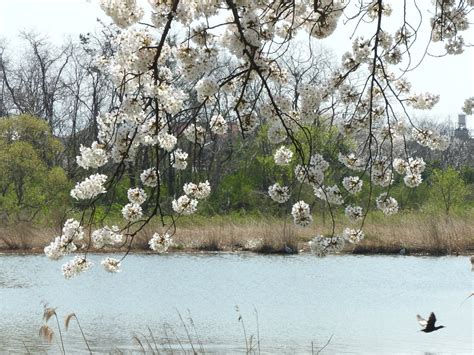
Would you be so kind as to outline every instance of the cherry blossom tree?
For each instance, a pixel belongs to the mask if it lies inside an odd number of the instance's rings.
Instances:
[[[90,247],[125,246],[130,250],[136,235],[155,217],[161,217],[162,226],[148,243],[155,252],[165,252],[171,243],[177,220],[182,216],[195,213],[201,200],[208,197],[212,188],[200,170],[199,158],[209,142],[238,130],[244,139],[252,139],[264,122],[268,127],[268,141],[276,147],[272,153],[276,165],[295,164],[293,186],[283,186],[278,180],[268,188],[269,201],[285,203],[293,196],[297,196],[289,212],[297,226],[312,228],[311,202],[298,199],[298,189],[305,184],[314,189],[314,199],[325,201],[332,217],[332,233],[326,236],[318,235],[310,242],[311,250],[317,255],[340,251],[346,242],[356,243],[364,238],[363,228],[366,215],[372,209],[378,209],[390,216],[398,211],[398,203],[390,194],[395,174],[401,174],[408,189],[422,184],[423,159],[411,156],[406,144],[410,138],[431,149],[445,150],[449,143],[447,138],[434,131],[417,126],[410,118],[410,110],[430,110],[440,98],[434,93],[417,93],[404,74],[418,65],[412,59],[413,47],[420,37],[420,22],[428,16],[431,24],[426,53],[433,47],[444,55],[459,55],[468,47],[461,34],[469,28],[470,5],[465,0],[434,0],[428,13],[423,14],[416,0],[393,3],[404,10],[396,16],[389,1],[297,0],[148,0],[149,8],[142,7],[134,0],[101,0],[101,7],[121,30],[115,39],[116,51],[110,55],[97,58],[97,67],[112,78],[120,104],[111,111],[99,113],[97,140],[89,147],[82,147],[76,163],[92,173],[71,191],[71,196],[84,206],[82,218],[67,220],[62,233],[44,250],[49,258],[58,259],[78,249],[76,244],[85,243],[87,249],[62,267],[67,279],[92,266],[86,255]],[[316,77],[309,82],[297,82],[290,94],[278,89],[288,82],[290,67],[284,64],[285,53],[294,49],[294,43],[299,42],[299,50],[311,54],[311,44],[330,37],[335,31],[346,31],[349,25],[352,31],[352,46],[343,56],[338,66],[326,77]],[[111,192],[126,175],[127,169],[137,157],[146,157],[147,167],[140,173],[140,180],[128,190],[129,203],[122,208],[123,224],[119,226],[101,226],[86,237],[83,229],[91,228],[96,204]],[[338,160],[330,160],[321,153],[312,133],[316,124],[319,130],[337,129],[336,141],[342,142]],[[192,177],[182,188],[182,194],[170,202],[161,190],[162,178],[171,170]],[[102,263],[107,271],[118,272],[122,260],[108,257]],[[339,208],[346,213],[347,226],[338,226],[333,215]],[[341,181],[332,180],[335,171],[344,173]],[[224,68],[217,68],[223,57],[230,57]],[[171,215],[172,223],[165,223],[163,216]],[[361,196],[364,184],[368,184],[367,195]],[[345,203],[349,196],[351,201],[358,200],[360,205]],[[306,38],[307,46],[301,47],[301,38]]]

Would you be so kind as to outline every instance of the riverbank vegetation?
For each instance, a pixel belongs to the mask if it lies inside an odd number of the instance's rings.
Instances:
[[[181,216],[176,219],[156,217],[136,235],[131,246],[133,251],[149,251],[148,241],[157,230],[163,230],[162,223],[174,233],[171,251],[248,251],[264,253],[296,253],[308,250],[308,242],[317,234],[331,234],[333,217],[340,224],[347,223],[343,208],[329,211],[324,203],[314,203],[311,207],[314,220],[311,228],[295,227],[288,216],[291,205],[273,203],[267,194],[269,170],[276,169],[263,155],[268,148],[259,136],[250,144],[244,145],[240,137],[234,137],[232,145],[238,148],[230,168],[224,173],[211,169],[209,177],[214,179],[214,188],[208,200],[201,203],[199,215]],[[0,196],[0,251],[40,253],[53,237],[60,234],[65,219],[79,213],[80,204],[74,204],[68,193],[75,177],[67,173],[64,164],[64,147],[60,140],[52,136],[45,121],[26,115],[0,119],[1,146],[0,161],[0,181],[2,189]],[[474,227],[472,223],[474,216],[474,168],[459,161],[452,152],[436,157],[424,155],[427,166],[423,175],[424,183],[416,189],[407,189],[399,177],[391,187],[392,195],[399,201],[400,211],[399,215],[387,216],[377,212],[368,216],[364,223],[365,239],[356,246],[348,245],[343,251],[351,253],[409,253],[437,255],[467,253],[474,249]],[[115,202],[108,204],[106,199],[95,206],[93,225],[112,225],[120,222],[122,206],[127,202],[126,192],[137,178],[135,170],[129,170],[129,178],[114,188]],[[163,181],[162,190],[170,190],[174,188],[175,178]],[[304,199],[314,192],[304,188],[298,192],[299,199]],[[291,173],[291,166],[280,172],[284,178]],[[164,210],[170,209],[171,202],[162,206]],[[321,142],[330,141],[329,137],[320,137]],[[186,176],[175,177],[182,182],[186,181]],[[332,148],[329,142],[326,146],[329,155]],[[253,159],[244,158],[252,151]],[[124,245],[121,249],[126,250],[130,245]]]
[[[324,221],[321,217],[315,218],[313,229],[298,228],[292,225],[291,221],[276,217],[260,215],[229,215],[227,216],[197,216],[180,221],[169,252],[214,252],[218,251],[229,252],[251,252],[269,254],[286,254],[309,252],[308,242],[317,234],[330,233],[331,224],[329,220]],[[474,252],[474,214],[472,210],[463,214],[445,215],[428,211],[424,212],[405,212],[389,218],[378,213],[368,217],[365,226],[366,238],[357,245],[346,245],[342,253],[364,254],[449,255],[468,254]],[[0,253],[43,253],[43,248],[53,236],[59,233],[57,229],[28,224],[20,224],[13,226],[0,228]],[[132,246],[132,252],[150,252],[148,241],[158,228],[153,222],[137,235]],[[111,249],[92,249],[93,252],[111,252]],[[120,250],[126,251],[127,247],[125,244]]]
[[[256,139],[252,144],[244,145],[239,137],[234,137],[233,145],[241,152],[234,155],[231,168],[220,174],[211,169],[209,177],[214,176],[214,188],[208,200],[202,202],[198,216],[181,216],[176,219],[155,217],[152,222],[136,235],[131,246],[133,251],[149,251],[148,241],[157,230],[163,230],[162,222],[175,233],[170,251],[248,251],[264,253],[295,253],[308,250],[308,242],[317,234],[331,234],[332,218],[341,224],[347,223],[343,208],[329,211],[324,203],[316,203],[311,206],[314,220],[311,228],[295,227],[288,216],[291,206],[274,204],[267,195],[269,169],[275,169],[263,155],[267,148],[263,139]],[[0,251],[5,252],[41,253],[52,237],[60,234],[65,219],[75,215],[79,218],[79,204],[74,204],[68,193],[75,177],[65,172],[63,144],[50,134],[45,121],[26,115],[0,119],[0,172],[1,193],[0,198]],[[467,253],[474,249],[474,167],[460,163],[455,154],[451,153],[437,157],[424,156],[427,166],[423,175],[424,183],[416,189],[407,189],[399,177],[391,188],[392,194],[399,202],[400,214],[387,217],[380,213],[369,215],[364,223],[366,238],[358,246],[347,245],[343,251],[351,253],[409,253],[437,255]],[[137,178],[134,170],[130,170],[128,179],[115,187],[115,202],[108,204],[106,199],[95,206],[93,225],[112,225],[120,222],[122,206],[127,202],[126,192]],[[174,189],[174,179],[163,181],[162,190]],[[308,189],[303,189],[298,192],[299,199],[304,199],[313,193]],[[245,159],[249,151],[253,151],[253,160]],[[170,209],[171,202],[162,205],[164,210]],[[183,175],[176,177],[183,182],[187,179]],[[290,174],[290,167],[281,174]],[[330,137],[321,137],[322,143]],[[331,143],[325,146],[331,152]],[[124,245],[121,249],[126,250],[129,245]]]
[[[226,116],[225,130],[207,136],[197,143],[197,131],[184,139],[186,128],[190,123],[195,126],[196,116],[177,121],[170,131],[180,139],[172,144],[190,155],[182,170],[176,168],[176,160],[164,143],[165,155],[155,153],[156,144],[135,148],[139,154],[116,163],[101,161],[101,173],[113,177],[104,194],[92,199],[71,198],[69,191],[77,181],[83,180],[91,173],[83,158],[102,151],[102,145],[96,143],[95,150],[85,148],[97,140],[101,129],[98,117],[123,103],[108,72],[94,62],[98,54],[110,56],[120,49],[115,42],[117,35],[113,26],[104,26],[102,34],[81,36],[79,43],[68,42],[61,48],[53,46],[48,40],[33,33],[21,33],[25,61],[18,63],[9,59],[6,46],[0,57],[3,83],[6,89],[0,109],[0,251],[41,252],[61,231],[67,218],[76,218],[88,238],[94,229],[123,224],[123,208],[132,204],[127,192],[143,188],[148,192],[138,205],[142,220],[130,220],[121,231],[126,237],[121,252],[149,250],[148,242],[154,233],[170,233],[173,238],[170,251],[249,251],[265,253],[295,253],[308,250],[308,242],[317,235],[332,236],[342,235],[341,226],[364,229],[365,238],[359,245],[346,244],[344,251],[355,253],[423,253],[436,255],[466,253],[473,249],[474,182],[473,141],[466,129],[456,136],[447,124],[436,124],[428,117],[418,120],[414,126],[442,134],[450,144],[447,149],[433,151],[411,138],[404,139],[404,150],[412,152],[420,167],[412,187],[423,181],[416,189],[408,187],[403,175],[394,173],[393,146],[389,150],[393,164],[388,164],[382,175],[390,175],[390,183],[374,184],[369,162],[378,160],[371,153],[360,179],[364,184],[358,196],[344,192],[344,202],[349,209],[358,204],[364,213],[362,225],[348,220],[339,201],[328,202],[309,185],[298,182],[298,158],[282,164],[275,164],[274,155],[278,146],[268,138],[276,134],[274,122],[261,112],[254,110],[260,129],[242,133],[242,122]],[[321,173],[326,186],[337,186],[350,171],[340,160],[338,153],[348,153],[357,146],[357,137],[347,136],[336,115],[328,120],[327,111],[315,108],[311,112],[310,123],[292,131],[286,153],[300,158],[313,156],[334,163],[334,168]],[[295,107],[302,110],[299,90],[310,82],[325,86],[322,78],[334,71],[332,53],[320,46],[306,62],[297,52],[289,50],[278,64],[287,71],[287,82],[274,84],[278,91],[287,92]],[[199,202],[198,214],[191,218],[173,210],[171,203],[184,193],[183,186],[194,181],[208,181],[212,189],[207,199]],[[399,215],[387,217],[378,212],[365,217],[365,213],[384,192],[395,200]],[[304,218],[314,221],[305,229],[295,226],[289,216],[295,201],[312,201],[307,207],[312,213]],[[276,183],[287,186],[290,192],[284,203],[278,204],[269,197],[269,188]],[[155,163],[161,167],[159,182],[152,187],[143,182],[142,175]],[[233,63],[231,58],[219,57],[216,63],[225,67]],[[195,93],[195,86],[181,88],[192,98]],[[214,116],[206,111],[199,118],[208,121]],[[38,71],[41,63],[49,63],[47,70]],[[91,248],[91,241],[84,244],[87,250],[102,251]],[[219,100],[229,98],[223,91]],[[82,163],[75,159],[79,155]]]

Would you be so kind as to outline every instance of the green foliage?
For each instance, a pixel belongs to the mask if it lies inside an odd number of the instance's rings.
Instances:
[[[447,214],[456,209],[464,206],[467,196],[469,192],[465,183],[461,176],[460,172],[449,166],[446,170],[434,169],[431,178],[429,201],[431,205],[442,209]]]
[[[228,212],[232,210],[243,210],[248,211],[255,208],[259,205],[258,200],[264,196],[258,196],[255,190],[256,186],[255,187],[256,181],[250,176],[246,174],[244,169],[233,174],[228,175],[223,178],[219,186],[218,191],[213,195],[212,202],[222,204],[217,208],[221,211]]]
[[[57,164],[61,153],[63,149],[62,143],[51,135],[49,124],[45,121],[28,115],[20,115],[18,116],[0,118],[0,134],[1,144],[5,144],[9,145],[15,142],[19,141],[27,143],[32,147],[42,161],[49,167]]]
[[[0,119],[0,216],[4,222],[29,221],[41,218],[59,218],[58,211],[65,212],[70,184],[63,169],[54,165],[62,148],[61,143],[50,134],[47,122],[25,115]]]
[[[474,167],[469,166],[465,166],[463,167],[462,167],[460,172],[462,177],[464,181],[467,185],[474,184]]]
[[[230,172],[223,174],[217,184],[213,185],[214,190],[208,202],[200,203],[200,213],[204,212],[203,207],[206,207],[206,212],[232,213],[233,211],[246,214],[259,213],[283,216],[287,215],[291,207],[287,205],[280,205],[269,198],[268,193],[269,186],[277,182],[283,185],[290,185],[293,195],[292,200],[298,199],[309,200],[314,198],[313,189],[307,186],[298,184],[292,184],[295,166],[299,163],[298,153],[302,153],[307,163],[311,155],[317,153],[321,154],[327,161],[337,161],[337,152],[341,145],[348,144],[340,141],[338,130],[334,127],[326,127],[310,126],[306,127],[298,133],[297,140],[301,143],[298,147],[285,143],[275,145],[268,142],[267,135],[268,127],[264,126],[253,139],[237,139],[234,143],[235,152],[233,156],[233,166]],[[281,145],[285,145],[294,152],[293,162],[286,166],[277,166],[274,162],[273,154]],[[337,173],[327,177],[327,181],[333,183],[339,182],[341,177]],[[324,210],[325,205],[311,207]]]
[[[63,169],[59,166],[62,149],[61,141],[53,137],[46,122],[26,115],[0,119],[0,218],[1,222],[34,221],[48,222],[61,220],[68,209],[75,205],[69,194],[72,185]],[[224,172],[219,167],[208,173],[216,178],[210,198],[200,202],[199,213],[203,216],[225,214],[230,218],[250,218],[261,215],[280,217],[287,216],[291,207],[290,203],[281,205],[272,201],[268,196],[268,187],[276,182],[290,186],[293,194],[291,201],[303,199],[309,202],[314,200],[313,190],[306,185],[292,184],[294,169],[297,163],[297,147],[286,144],[294,153],[295,157],[289,166],[277,166],[273,160],[273,154],[281,145],[270,144],[266,138],[267,130],[263,128],[254,138],[243,141],[241,137],[234,137],[232,160]],[[474,170],[469,166],[457,171],[452,168],[440,171],[438,161],[428,161],[423,177],[425,183],[414,189],[406,187],[401,176],[397,176],[389,192],[398,200],[401,210],[414,210],[443,211],[447,214],[464,209],[473,198],[471,186],[474,182]],[[341,140],[336,128],[311,126],[298,133],[302,136],[297,138],[302,144],[298,147],[307,160],[314,153],[322,154],[327,161],[338,161],[337,152],[348,150],[351,142]],[[122,206],[128,202],[127,191],[130,186],[135,185],[136,175],[122,180],[115,188],[97,202],[94,222],[99,223],[104,217],[120,220]],[[170,214],[173,195],[181,195],[181,189],[172,195],[167,193],[174,187],[166,185],[165,180],[161,186],[161,196],[170,196],[162,201],[162,209]],[[327,175],[325,181],[327,185],[340,184],[342,177],[352,174],[344,167]],[[314,214],[320,216],[324,221],[327,216],[327,207],[323,201],[316,201],[311,207]],[[175,186],[182,186],[183,182],[193,181],[193,177],[178,174],[179,181]],[[369,184],[365,175],[362,196],[368,196]],[[374,185],[372,193],[372,198],[382,191]],[[343,209],[338,207],[335,211],[336,218],[343,215]],[[360,204],[364,207],[368,201],[365,197]],[[351,204],[351,195],[346,201]]]
[[[397,176],[395,181],[393,185],[390,190],[391,195],[396,199],[399,204],[400,209],[409,210],[418,210],[422,208],[423,203],[425,203],[428,196],[430,188],[426,181],[428,175],[426,173],[422,175],[424,181],[419,186],[415,188],[411,188],[406,186],[403,180],[403,176]],[[381,188],[379,193],[383,192]]]

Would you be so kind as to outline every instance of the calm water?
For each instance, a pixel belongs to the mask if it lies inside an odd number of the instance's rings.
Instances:
[[[188,326],[190,313],[206,352],[233,353],[245,349],[244,335],[234,306],[239,306],[248,335],[257,333],[255,309],[258,313],[262,353],[311,353],[311,341],[316,351],[333,334],[332,340],[322,354],[349,353],[463,353],[470,354],[473,349],[473,297],[461,305],[462,301],[473,289],[469,259],[465,257],[428,258],[418,257],[356,256],[333,256],[320,259],[309,255],[289,256],[266,256],[235,254],[197,255],[173,254],[164,256],[152,255],[132,255],[127,258],[120,274],[107,274],[98,267],[72,280],[64,280],[59,270],[63,261],[52,262],[41,256],[0,256],[0,353],[26,353],[25,346],[32,352],[58,353],[58,346],[42,344],[37,335],[42,322],[42,301],[55,307],[62,320],[68,313],[76,312],[94,351],[109,352],[117,348],[127,351],[140,350],[131,337],[148,333],[147,326],[151,328],[158,341],[167,334],[175,340],[175,335],[185,343],[186,335],[178,315],[179,310]],[[420,331],[414,316],[418,313],[426,317],[432,311],[436,312],[439,323],[448,327],[428,335]],[[65,336],[66,349],[71,353],[85,351],[77,326],[73,324]],[[97,266],[101,256],[91,256]]]

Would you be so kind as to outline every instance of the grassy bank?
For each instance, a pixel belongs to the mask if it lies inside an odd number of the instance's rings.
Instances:
[[[250,251],[260,253],[295,253],[309,251],[308,242],[317,234],[329,234],[331,229],[330,221],[316,218],[311,226],[304,228],[298,228],[292,225],[291,221],[262,216],[246,217],[227,216],[211,217],[194,216],[193,218],[179,220],[174,238],[174,245],[170,251]],[[467,254],[474,252],[474,213],[458,216],[421,213],[404,213],[390,217],[374,214],[368,218],[364,227],[366,238],[357,245],[346,244],[345,252],[357,254],[397,254],[401,252],[409,254],[444,255]],[[42,228],[21,224],[16,226],[0,228],[0,252],[27,253],[42,253],[43,249],[60,231],[56,228]],[[161,229],[149,224],[135,239],[132,248],[135,252],[148,251],[148,241],[153,233]],[[337,225],[344,225],[343,216]]]

